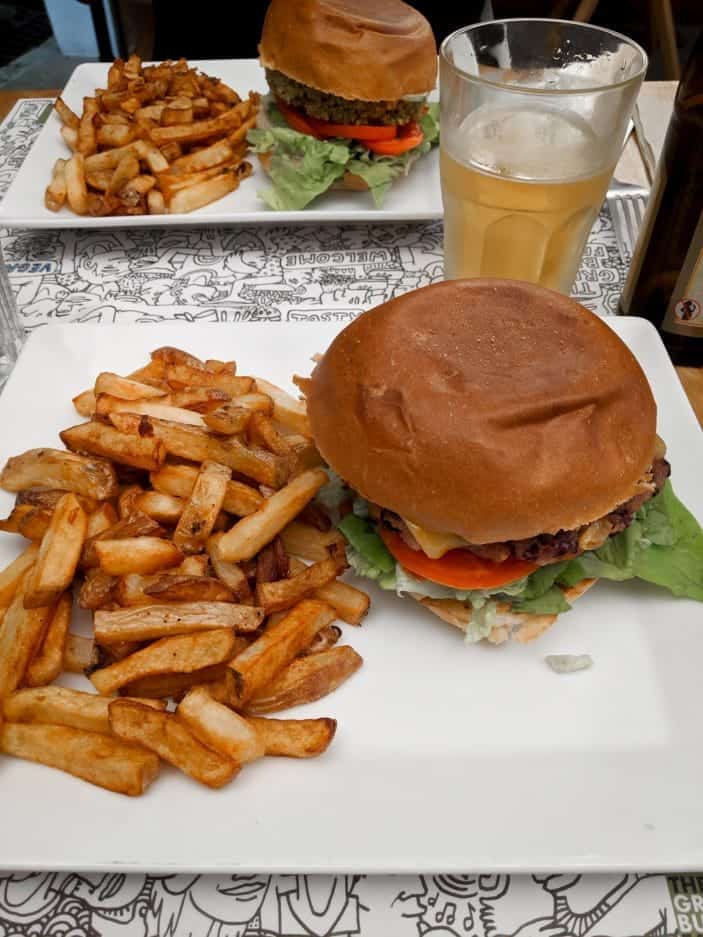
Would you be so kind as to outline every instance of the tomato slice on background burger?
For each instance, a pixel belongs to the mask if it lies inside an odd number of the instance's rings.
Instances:
[[[298,132],[310,135],[320,139],[320,135],[308,118],[296,109],[288,105],[279,99],[276,99],[277,106],[281,114],[290,127]]]
[[[330,123],[319,119],[306,116],[306,120],[314,127],[320,135],[332,137],[339,137],[364,141],[380,141],[393,140],[397,135],[397,128],[392,125],[350,125]]]
[[[378,155],[395,156],[400,155],[414,148],[422,143],[424,139],[424,133],[417,122],[411,122],[399,128],[397,137],[395,139],[378,141],[370,141],[366,144],[370,150]]]
[[[431,559],[423,551],[410,548],[398,533],[380,524],[379,533],[388,550],[399,563],[412,574],[440,584],[459,589],[483,589],[497,587],[523,578],[536,570],[539,566],[522,560],[511,559],[498,563],[483,559],[464,549],[452,549],[438,559]]]

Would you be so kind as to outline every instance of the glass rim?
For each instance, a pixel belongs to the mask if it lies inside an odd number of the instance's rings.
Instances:
[[[543,17],[514,17],[477,22],[457,29],[444,38],[440,46],[440,59],[458,74],[469,81],[514,93],[561,96],[593,94],[623,88],[641,81],[648,67],[648,55],[639,43],[622,33],[601,26],[569,20]],[[487,78],[467,72],[449,59],[447,53],[448,46],[457,36],[478,30],[489,25],[501,25],[511,23],[563,24],[580,30],[603,33],[621,40],[630,47],[638,51],[642,59],[642,65],[636,74],[617,82],[574,89],[556,89],[529,87],[513,84],[509,82]]]

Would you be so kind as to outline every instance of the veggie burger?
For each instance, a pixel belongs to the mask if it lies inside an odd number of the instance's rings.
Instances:
[[[437,108],[426,100],[436,81],[436,43],[429,23],[417,10],[399,0],[272,0],[266,15],[259,50],[270,91],[260,111],[256,129],[247,135],[272,180],[272,187],[260,194],[271,207],[281,210],[299,210],[331,187],[370,190],[378,205],[395,178],[407,173],[414,162],[438,140]]]
[[[538,636],[598,578],[621,580],[637,577],[670,589],[675,594],[703,601],[703,530],[672,492],[664,444],[656,433],[656,406],[646,378],[631,352],[603,321],[570,298],[532,284],[495,279],[445,281],[404,295],[359,316],[336,337],[304,387],[310,421],[318,448],[334,473],[322,496],[340,510],[340,528],[348,541],[348,559],[357,572],[423,604],[427,609],[466,632],[467,640],[500,643],[512,636],[523,642]]]

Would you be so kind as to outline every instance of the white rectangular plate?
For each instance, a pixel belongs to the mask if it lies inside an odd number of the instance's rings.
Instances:
[[[327,715],[339,719],[338,734],[328,753],[314,761],[266,759],[247,767],[230,787],[212,793],[168,768],[143,798],[132,800],[97,789],[56,771],[11,759],[0,759],[0,867],[191,871],[366,872],[596,870],[632,869],[661,871],[703,867],[703,800],[700,795],[703,760],[700,729],[700,669],[703,658],[703,606],[641,583],[602,583],[592,590],[542,638],[531,646],[464,646],[458,632],[413,604],[372,588],[372,610],[361,628],[345,626],[343,639],[362,654],[365,666],[332,696],[297,710],[299,716]],[[48,326],[34,332],[0,400],[0,460],[31,447],[59,445],[58,430],[79,421],[69,401],[104,369],[125,373],[144,363],[151,348],[173,343],[199,355],[237,358],[241,373],[261,374],[288,387],[292,372],[306,373],[312,353],[323,351],[340,326],[305,323],[242,324],[230,327],[177,324],[138,327]],[[660,432],[668,444],[676,490],[698,517],[703,517],[703,437],[655,330],[639,319],[609,321],[640,359],[658,400]],[[590,653],[595,666],[581,673],[558,677],[543,661],[551,653]],[[20,538],[0,537],[0,563],[5,566],[19,550]],[[1,491],[0,510],[10,511],[12,496]]]
[[[437,147],[415,163],[407,177],[396,180],[380,209],[375,209],[370,192],[335,191],[326,193],[304,210],[279,212],[271,210],[257,196],[257,191],[271,184],[254,155],[249,156],[255,171],[236,191],[219,200],[189,214],[97,218],[78,216],[66,208],[55,214],[44,206],[44,191],[49,181],[55,160],[70,155],[60,135],[61,122],[54,111],[50,116],[0,205],[0,224],[30,228],[94,228],[248,223],[388,221],[437,219],[442,216]],[[263,70],[257,60],[217,60],[191,63],[211,76],[220,77],[243,97],[251,90],[267,93],[267,86]],[[83,96],[92,96],[96,88],[106,86],[108,65],[104,63],[86,63],[76,68],[62,94],[69,106],[81,113]]]

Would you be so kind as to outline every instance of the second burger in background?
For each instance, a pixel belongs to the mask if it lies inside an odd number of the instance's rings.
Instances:
[[[273,186],[259,194],[273,209],[298,211],[331,187],[370,191],[378,207],[394,179],[407,173],[415,161],[438,141],[437,106],[426,102],[436,83],[436,43],[429,23],[419,12],[400,0],[272,0],[266,15],[259,50],[271,94],[266,98],[256,128],[248,136],[270,176]]]

